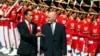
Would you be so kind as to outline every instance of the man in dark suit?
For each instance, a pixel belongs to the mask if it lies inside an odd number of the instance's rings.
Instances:
[[[42,37],[41,40],[41,56],[63,56],[61,55],[65,56],[66,54],[66,38],[65,27],[63,25],[56,22],[56,13],[54,12],[49,12],[48,15],[48,20],[47,18],[48,22],[49,23],[44,24],[42,27],[42,35],[43,33],[45,37]]]
[[[37,37],[42,35],[40,34],[42,33],[37,33],[37,25],[35,23],[31,22],[33,15],[32,11],[28,9],[24,12],[25,17],[25,21],[20,23],[19,22],[18,29],[21,37],[20,44],[18,50],[18,52],[17,53],[21,56],[36,56],[37,54]]]

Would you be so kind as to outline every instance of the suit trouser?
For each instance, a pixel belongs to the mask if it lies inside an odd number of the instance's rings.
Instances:
[[[62,56],[62,53],[57,51],[44,51],[44,56]]]
[[[18,54],[21,56],[37,56],[37,52],[33,50],[29,53],[31,54],[25,55],[27,54]]]
[[[20,56],[38,56],[34,54],[28,55],[26,55],[20,54]]]
[[[34,54],[26,55],[20,54],[20,56],[38,56]]]

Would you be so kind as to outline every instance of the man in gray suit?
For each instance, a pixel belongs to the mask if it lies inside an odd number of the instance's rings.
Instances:
[[[41,56],[60,56],[64,55],[62,56],[66,55],[66,38],[65,27],[63,25],[56,22],[56,13],[54,12],[50,12],[48,13],[48,17],[47,21],[48,19],[47,23],[42,26],[42,35],[43,33],[45,37],[42,37],[41,40]]]

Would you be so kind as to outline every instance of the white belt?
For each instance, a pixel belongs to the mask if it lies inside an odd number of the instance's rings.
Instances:
[[[93,44],[93,43],[92,39],[90,42],[89,40],[89,44]]]
[[[84,38],[83,37],[78,40],[83,41],[84,41]]]
[[[39,30],[42,28],[39,26],[36,28]]]
[[[77,36],[73,36],[72,39],[77,40],[79,38]]]
[[[70,34],[66,34],[66,37],[69,38],[70,36]]]

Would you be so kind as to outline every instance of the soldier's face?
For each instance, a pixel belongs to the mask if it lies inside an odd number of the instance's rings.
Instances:
[[[28,6],[28,9],[32,9],[32,6]]]
[[[31,22],[31,21],[33,17],[33,15],[31,11],[30,10],[26,16],[25,16],[27,21]]]

